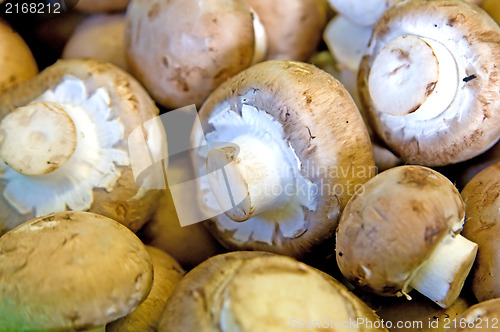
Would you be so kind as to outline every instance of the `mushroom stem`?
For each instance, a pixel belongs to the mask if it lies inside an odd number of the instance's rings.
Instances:
[[[254,36],[255,41],[254,44],[254,54],[252,60],[252,65],[263,61],[267,55],[268,47],[267,33],[263,24],[256,12],[251,8],[252,18],[253,18]]]
[[[246,134],[238,137],[229,144],[212,149],[208,152],[206,164],[209,182],[212,190],[220,207],[231,220],[239,222],[245,221],[259,214],[282,206],[289,202],[291,198],[295,193],[294,186],[294,174],[282,151],[271,141]]]
[[[474,262],[478,247],[477,244],[458,234],[457,236],[447,238],[438,246],[429,259],[418,271],[411,281],[409,285],[442,307],[447,308],[457,299],[463,286],[465,280]]]
[[[43,175],[51,172],[62,166],[72,155],[76,147],[76,133],[73,121],[61,105],[50,102],[35,102],[26,106],[17,108],[6,116],[0,123],[0,158],[7,165],[21,174],[32,176]]]
[[[458,68],[454,57],[444,45],[434,40],[411,35],[406,35],[394,39],[379,52],[375,59],[369,75],[369,85],[370,95],[376,108],[382,112],[394,116],[407,115],[415,112],[416,116],[420,119],[430,119],[437,116],[447,109],[455,97],[458,87]]]

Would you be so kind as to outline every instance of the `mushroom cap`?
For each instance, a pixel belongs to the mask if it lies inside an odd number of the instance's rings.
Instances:
[[[93,0],[78,0],[75,8],[81,11],[92,13],[104,12],[115,11],[125,11],[130,1],[131,0],[101,0],[97,1]]]
[[[127,139],[132,131],[159,114],[159,110],[141,85],[130,75],[116,66],[94,59],[73,59],[59,61],[44,70],[38,75],[30,80],[21,83],[0,95],[0,120],[16,108],[27,105],[47,90],[53,89],[61,83],[68,75],[83,82],[87,91],[91,94],[101,87],[109,94],[111,111],[111,117],[118,120],[122,128],[122,139],[113,147],[121,150],[128,155],[128,143]],[[131,166],[114,166],[121,172],[111,191],[104,188],[94,188],[92,192],[92,203],[88,211],[109,217],[122,223],[134,231],[138,231],[150,217],[156,208],[157,201],[160,191],[156,190],[143,190],[135,181]],[[0,199],[0,234],[17,226],[22,223],[35,217],[35,210],[22,214],[7,201],[4,194]],[[8,182],[0,178],[0,191],[4,191],[7,187]]]
[[[62,59],[79,58],[94,58],[112,63],[126,70],[125,48],[124,43],[125,19],[125,14],[102,15],[94,15],[87,18],[78,25],[70,38],[65,45],[62,55]]]
[[[1,20],[0,21],[0,92],[5,90],[12,86],[35,76],[38,72],[37,64],[30,49],[21,36],[12,30],[13,29]]]
[[[247,0],[250,7],[257,13],[265,28],[268,40],[268,50],[266,59],[307,61],[316,49],[321,38],[322,32],[326,24],[327,14],[326,2],[323,0],[282,0],[278,1],[258,0]]]
[[[166,302],[185,272],[176,260],[162,250],[150,246],[146,246],[147,251],[151,257],[154,271],[153,277],[154,281],[150,292],[146,299],[132,312],[126,316],[108,324],[105,331],[111,332],[115,331],[120,332],[135,332],[139,331],[144,332],[152,332],[157,331],[157,327]]]
[[[461,194],[465,202],[466,210],[466,218],[462,234],[470,240],[477,243],[479,247],[475,263],[472,272],[472,289],[474,294],[479,301],[483,301],[495,298],[500,297],[500,248],[500,213],[500,161],[481,171],[466,185]]]
[[[320,319],[327,317],[334,321],[346,321],[363,319],[367,322],[380,323],[376,314],[344,286],[332,277],[292,258],[268,253],[239,251],[212,257],[189,272],[178,285],[167,302],[158,331],[256,331],[288,331],[293,323],[293,318],[303,321]],[[367,329],[384,331],[384,329]]]
[[[216,87],[228,78],[250,66],[254,51],[254,35],[252,15],[245,0],[212,0],[208,1],[186,0],[172,0],[167,3],[161,0],[145,1],[137,1],[133,0],[128,7],[127,14],[125,47],[127,52],[127,59],[130,70],[145,86],[157,102],[167,108],[177,108],[192,104],[199,106]]]
[[[199,114],[204,133],[208,134],[215,129],[208,122],[210,116],[229,106],[231,111],[241,116],[241,110],[244,105],[250,105],[266,113],[283,127],[285,140],[289,143],[301,163],[301,173],[319,188],[317,195],[317,208],[313,211],[303,207],[306,230],[292,238],[283,236],[281,232],[276,232],[271,244],[250,239],[242,243],[233,237],[234,231],[222,230],[219,225],[222,221],[232,222],[224,213],[206,222],[206,224],[218,240],[229,249],[243,249],[268,251],[298,257],[309,251],[316,245],[331,237],[335,231],[340,213],[357,188],[375,175],[375,169],[370,138],[361,116],[354,102],[340,82],[325,72],[311,65],[293,61],[271,60],[253,66],[225,82],[214,91],[204,104]]]
[[[358,79],[360,94],[374,129],[391,150],[401,157],[405,162],[430,166],[441,166],[466,160],[478,155],[494,145],[500,136],[500,113],[496,111],[500,106],[498,91],[500,72],[500,50],[497,46],[500,42],[500,28],[481,8],[463,1],[454,0],[420,1],[411,0],[397,4],[387,11],[375,26],[369,46],[361,64]],[[377,55],[389,42],[406,35],[415,35],[439,42],[449,50],[457,63],[459,79],[457,92],[450,105],[432,118],[419,118],[419,112],[396,116],[383,113],[374,106],[368,87],[368,82],[371,68]]]
[[[367,182],[351,199],[342,213],[336,235],[336,252],[337,262],[343,275],[356,286],[384,296],[395,296],[408,292],[408,285],[417,269],[428,259],[439,244],[448,234],[458,232],[461,228],[465,211],[463,202],[458,191],[448,179],[436,171],[420,166],[399,166],[384,171]]]
[[[0,237],[0,331],[36,330],[85,329],[104,325],[133,311],[146,297],[150,291],[153,280],[153,268],[150,257],[141,241],[128,229],[114,220],[98,215],[86,212],[71,211],[58,213],[31,220]]]
[[[461,331],[464,332],[473,331],[494,330],[498,329],[498,323],[500,319],[500,298],[497,298],[481,302],[472,306],[459,317],[456,320],[456,324],[452,324],[448,332],[457,332]]]

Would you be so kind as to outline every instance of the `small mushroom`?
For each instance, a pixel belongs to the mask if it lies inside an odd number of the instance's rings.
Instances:
[[[327,6],[324,0],[282,0],[278,1],[258,0],[247,0],[249,5],[258,15],[266,31],[268,46],[266,59],[289,60],[306,61],[316,49],[320,41],[322,32],[325,26],[327,17]]]
[[[192,104],[199,106],[216,87],[224,81],[260,59],[254,59],[255,54],[266,54],[265,50],[259,50],[259,47],[265,47],[266,43],[260,43],[261,38],[265,37],[264,30],[257,22],[257,15],[253,14],[245,0],[221,1],[178,0],[168,1],[163,0],[141,1],[132,0],[127,10],[126,35],[125,45],[129,68],[148,90],[156,101],[166,108],[176,108]]]
[[[94,58],[113,63],[126,70],[127,68],[125,56],[124,36],[125,26],[125,14],[119,14],[107,15],[104,14],[100,15],[94,15],[87,18],[80,23],[76,28],[70,39],[67,41],[62,54],[62,59],[79,58]]]
[[[375,174],[372,150],[367,130],[353,100],[341,84],[330,75],[311,65],[294,61],[270,60],[253,66],[225,82],[214,91],[204,104],[199,114],[203,130],[195,130],[193,134],[193,146],[208,145],[208,149],[198,149],[193,160],[199,186],[198,200],[201,208],[209,216],[214,216],[206,224],[218,240],[229,249],[242,249],[270,251],[299,258],[333,235],[341,211],[355,190]]]
[[[447,178],[437,172],[423,166],[400,166],[388,170],[379,174],[367,182],[350,200],[341,216],[336,235],[336,257],[341,272],[355,286],[383,296],[407,296],[411,290],[415,289],[442,307],[450,307],[458,297],[476,256],[477,245],[459,234],[463,224],[465,208],[459,192]]]
[[[340,283],[330,276],[305,264],[288,257],[260,252],[247,252],[241,251],[215,256],[204,262],[189,272],[180,282],[167,302],[159,327],[158,332],[174,331],[179,332],[238,331],[243,332],[252,331],[288,331],[294,328],[312,328],[313,323],[318,330],[318,321],[322,322],[320,327],[334,330],[346,328],[352,331],[387,331],[374,312]]]
[[[101,0],[97,1],[93,0],[78,0],[75,8],[81,11],[91,13],[107,12],[118,11],[125,11],[130,1],[131,0]]]
[[[5,90],[16,84],[34,77],[38,72],[37,64],[28,46],[19,34],[13,31],[11,27],[6,23],[0,19],[0,92]]]
[[[500,63],[500,27],[479,7],[457,0],[439,0],[435,1],[405,1],[390,8],[377,23],[366,53],[361,63],[358,80],[361,97],[374,129],[388,147],[406,162],[430,166],[441,166],[470,159],[484,152],[496,143],[500,136],[500,113],[495,111],[500,107],[498,93],[500,67],[496,64]]]
[[[184,272],[180,265],[174,258],[163,251],[154,247],[146,246],[146,249],[151,256],[154,272],[153,277],[154,281],[150,292],[146,299],[131,313],[113,322],[109,323],[106,327],[106,332],[155,332],[165,305],[169,297],[183,276]]]
[[[476,304],[470,308],[455,320],[450,321],[448,332],[494,331],[500,328],[500,298],[496,298]]]
[[[95,60],[75,60],[60,61],[46,69],[37,76],[10,89],[0,96],[0,193],[0,234],[32,218],[60,211],[71,210],[90,211],[104,215],[123,223],[135,232],[149,219],[156,207],[159,191],[143,188],[142,183],[134,178],[128,141],[130,133],[159,114],[158,109],[142,87],[127,73],[115,66]],[[161,144],[164,133],[162,125],[143,128],[148,135],[148,143],[153,142],[161,149],[167,149],[165,145]]]
[[[465,202],[466,210],[466,220],[464,226],[463,235],[470,240],[477,243],[479,246],[477,257],[472,273],[472,289],[476,297],[480,302],[494,298],[500,297],[500,210],[500,161],[483,170],[477,175],[466,185],[461,194]]]
[[[128,314],[137,308],[150,292],[153,281],[153,268],[150,257],[141,241],[128,229],[114,220],[88,212],[69,211],[53,214],[31,220],[23,224],[0,237],[0,331],[66,331],[70,330],[87,331],[105,331],[104,325]]]

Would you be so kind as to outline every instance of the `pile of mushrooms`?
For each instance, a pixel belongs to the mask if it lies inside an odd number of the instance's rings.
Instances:
[[[223,83],[210,95],[200,111],[201,128],[194,128],[192,146],[203,147],[195,151],[193,159],[195,172],[199,187],[198,203],[207,220],[206,224],[218,240],[226,247],[233,250],[262,250],[300,257],[331,237],[335,231],[341,211],[355,191],[376,174],[369,136],[359,111],[347,92],[337,80],[312,65],[292,61],[274,60],[255,65]]]
[[[84,60],[62,60],[46,69],[37,76],[8,90],[0,96],[0,221],[0,234],[5,232],[32,218],[67,210],[91,211],[115,219],[136,232],[148,219],[155,210],[159,191],[149,189],[148,181],[157,181],[151,177],[141,178],[132,171],[133,161],[128,149],[147,142],[143,135],[139,142],[129,141],[129,135],[158,114],[158,109],[144,89],[126,72],[110,64],[88,59]],[[143,129],[150,147],[166,150],[163,127],[153,125]]]

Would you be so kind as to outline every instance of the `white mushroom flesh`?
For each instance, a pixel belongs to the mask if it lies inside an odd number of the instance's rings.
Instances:
[[[265,28],[256,12],[252,8],[251,11],[253,20],[254,36],[255,41],[254,44],[254,55],[252,59],[252,65],[263,61],[266,57],[268,46],[267,34]]]
[[[11,168],[0,160],[0,177],[5,183],[3,195],[7,202],[21,214],[26,214],[33,211],[36,217],[67,210],[88,210],[93,202],[93,189],[100,188],[110,191],[122,174],[118,166],[128,166],[130,162],[128,153],[124,150],[119,149],[114,146],[124,139],[124,129],[119,119],[112,117],[112,107],[109,93],[103,88],[99,88],[90,96],[83,81],[74,77],[66,76],[54,90],[47,90],[32,103],[54,103],[59,105],[69,117],[74,125],[76,136],[76,144],[73,152],[66,162],[47,174],[33,176],[20,173]],[[40,130],[43,130],[44,122],[40,122]],[[35,122],[29,126],[36,126]]]
[[[386,10],[394,5],[395,0],[366,0],[362,1],[356,0],[328,0],[332,8],[341,14],[345,16],[350,20],[359,25],[366,26],[372,26],[376,23]]]
[[[452,305],[458,297],[461,291],[466,278],[474,262],[478,247],[477,244],[460,235],[450,235],[440,243],[431,256],[417,271],[410,280],[409,286],[415,289],[442,307],[446,308]]]
[[[201,175],[207,174],[224,165],[225,176],[220,168],[204,179],[198,181],[201,195],[200,202],[205,208],[214,211],[226,208],[228,203],[228,190],[235,197],[248,199],[239,206],[240,201],[234,199],[230,206],[234,209],[216,217],[217,225],[221,231],[232,231],[233,240],[244,243],[250,240],[273,244],[273,240],[279,233],[285,238],[295,238],[303,234],[308,229],[304,217],[304,208],[314,211],[317,207],[316,196],[318,187],[301,174],[301,162],[286,139],[283,126],[266,112],[245,103],[246,97],[242,96],[241,116],[232,110],[227,103],[220,104],[207,121],[215,128],[206,135],[206,143],[214,148],[208,152],[200,149],[198,153],[203,159],[208,157],[207,164],[198,165],[197,173]],[[239,152],[235,159],[241,158],[238,165],[229,161],[233,158],[226,154],[221,146],[229,146],[238,146]],[[250,218],[243,217],[246,213],[250,214]],[[228,215],[234,217],[237,221],[231,219]]]

